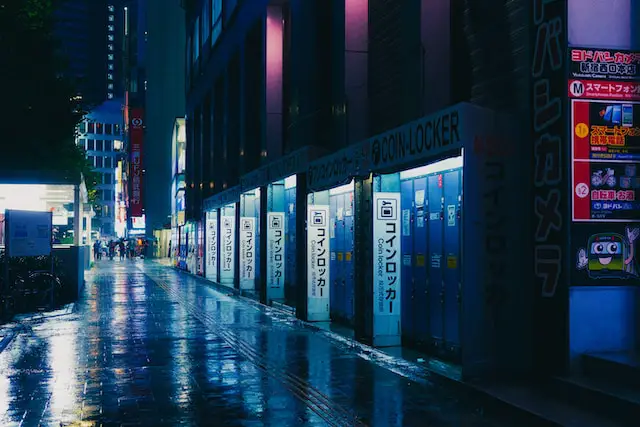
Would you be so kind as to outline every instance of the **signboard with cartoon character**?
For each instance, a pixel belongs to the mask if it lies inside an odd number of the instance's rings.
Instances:
[[[579,227],[574,224],[574,229],[579,233],[574,233],[574,241],[578,245],[576,249],[576,269],[572,283],[579,286],[590,285],[594,286],[630,284],[628,279],[640,279],[639,266],[637,258],[637,242],[640,235],[640,228],[627,225],[619,226],[612,224],[602,225],[602,232],[595,233],[588,236],[579,232]],[[581,247],[576,238],[580,235],[584,237]]]

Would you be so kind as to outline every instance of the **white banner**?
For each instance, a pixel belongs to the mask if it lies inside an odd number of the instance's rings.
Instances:
[[[240,283],[240,289],[255,289],[255,258],[257,241],[256,240],[255,229],[256,219],[252,217],[240,217],[240,263],[239,267]]]
[[[267,273],[267,290],[269,299],[279,299],[284,298],[285,266],[285,229],[284,224],[285,220],[285,216],[284,212],[269,212],[267,215]]]
[[[221,283],[233,285],[234,279],[235,251],[235,217],[231,216],[222,216],[221,221],[220,237],[221,243],[221,254],[220,277]]]
[[[325,205],[309,205],[307,216],[307,263],[308,297],[308,314],[309,320],[328,320],[330,300],[330,263],[329,206]]]
[[[217,212],[208,212],[206,218],[205,240],[206,244],[205,253],[206,262],[205,267],[205,275],[207,279],[217,282],[218,280],[218,274],[217,270],[218,266],[218,221]]]
[[[400,316],[401,310],[401,232],[400,199],[400,193],[384,193],[374,193],[374,216],[373,233],[374,249],[373,253],[374,315],[383,315]]]

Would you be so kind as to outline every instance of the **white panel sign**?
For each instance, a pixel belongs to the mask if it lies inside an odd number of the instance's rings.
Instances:
[[[235,250],[235,217],[231,216],[222,216],[220,232],[221,250],[220,281],[224,284],[233,284],[234,280]]]
[[[322,321],[329,320],[330,290],[330,264],[329,260],[330,252],[329,219],[329,206],[325,205],[309,205],[307,216],[307,270],[308,292],[308,320],[313,321]]]
[[[373,256],[374,278],[374,315],[400,316],[401,310],[401,282],[400,274],[401,270],[401,236],[400,201],[400,193],[374,193],[374,224],[373,229],[375,242]]]
[[[205,237],[206,245],[205,253],[206,261],[206,266],[205,270],[206,278],[215,282],[218,281],[218,235],[218,217],[217,212],[207,212],[206,223]]]
[[[36,256],[41,256],[50,255],[52,244],[52,216],[51,212],[40,212],[11,210],[7,210],[5,214],[8,230],[4,229],[7,243],[9,257]]]
[[[268,299],[280,299],[284,298],[285,266],[285,237],[284,228],[285,216],[283,212],[268,212],[267,216],[267,287]]]
[[[256,241],[255,229],[256,219],[252,217],[240,217],[240,263],[239,267],[240,281],[240,289],[255,289],[255,267]]]

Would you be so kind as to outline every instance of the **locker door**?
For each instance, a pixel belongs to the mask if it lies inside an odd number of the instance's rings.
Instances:
[[[461,243],[460,222],[459,218],[461,206],[461,178],[460,169],[446,172],[444,178],[445,229],[443,271],[444,275],[445,291],[444,299],[445,303],[445,339],[448,350],[455,353],[459,347],[460,341],[460,290],[461,286],[460,265],[460,255]]]
[[[428,266],[429,282],[428,284],[429,290],[430,335],[435,346],[441,347],[444,332],[443,328],[444,314],[444,298],[442,265],[443,243],[443,225],[444,221],[443,202],[443,176],[439,174],[428,176],[428,222],[428,257],[426,261]]]
[[[413,281],[412,263],[414,258],[413,249],[413,237],[412,222],[414,221],[413,202],[414,197],[413,180],[406,180],[401,182],[401,199],[402,221],[401,246],[402,254],[401,287],[402,285],[401,300],[402,308],[401,317],[402,333],[403,337],[410,341],[415,341],[414,320],[415,307],[414,305],[415,297]],[[407,217],[410,222],[407,224]]]
[[[350,193],[346,195],[350,198],[347,201],[350,206],[345,212],[345,246],[344,265],[345,269],[344,306],[346,320],[350,323],[353,321],[354,313],[354,235],[353,195],[354,194]]]
[[[429,258],[427,243],[427,209],[426,205],[427,183],[427,178],[418,178],[414,180],[413,204],[415,208],[415,214],[413,240],[414,250],[413,269],[412,273],[413,277],[414,295],[414,317],[413,321],[416,334],[416,341],[420,343],[424,343],[428,342],[430,336],[429,323],[429,306],[427,280],[427,261]]]
[[[346,200],[349,195],[344,193],[337,196],[337,226],[336,231],[337,255],[338,275],[336,285],[337,292],[336,299],[336,312],[340,319],[344,320],[345,316],[345,290],[346,270],[345,261],[346,241],[345,214]]]
[[[256,292],[260,289],[261,277],[262,273],[260,269],[260,259],[262,255],[260,252],[260,237],[261,239],[260,230],[260,197],[256,196],[253,201],[254,205],[253,211],[255,218],[255,259],[254,280]]]
[[[339,267],[337,259],[337,253],[338,249],[337,240],[337,231],[338,227],[337,220],[337,196],[333,194],[330,198],[330,245],[331,252],[330,255],[330,315],[333,320],[337,306],[336,299],[338,293],[336,284],[337,284],[339,276]]]
[[[286,219],[285,223],[286,229],[286,238],[285,249],[287,260],[287,264],[285,268],[286,299],[292,304],[295,303],[296,264],[296,227],[295,194],[295,188],[286,190],[286,195],[285,199],[286,203],[285,210]]]

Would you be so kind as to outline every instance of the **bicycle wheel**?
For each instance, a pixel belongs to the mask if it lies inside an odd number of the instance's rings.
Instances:
[[[48,272],[35,272],[29,275],[29,280],[34,293],[33,294],[33,302],[35,305],[35,309],[39,311],[48,309],[50,310],[54,308],[57,301],[56,295],[61,287],[61,282],[56,276]]]

